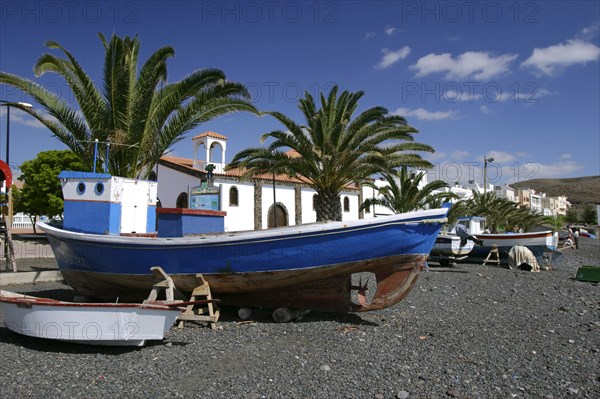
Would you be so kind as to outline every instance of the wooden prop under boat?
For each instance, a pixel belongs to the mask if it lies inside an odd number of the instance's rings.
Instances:
[[[155,303],[84,303],[60,301],[0,290],[0,312],[7,328],[17,333],[32,337],[52,339],[70,342],[99,345],[124,346],[143,346],[147,340],[162,340],[167,332],[175,322],[180,312],[179,307],[181,303],[167,304]]]

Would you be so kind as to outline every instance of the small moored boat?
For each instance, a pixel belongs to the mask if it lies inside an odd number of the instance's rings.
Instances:
[[[560,251],[557,251],[558,245],[558,233],[547,230],[535,232],[513,233],[489,233],[485,232],[485,217],[480,217],[471,216],[460,218],[456,223],[464,225],[470,234],[483,241],[483,245],[475,245],[469,255],[467,260],[480,261],[486,258],[492,250],[497,249],[500,262],[504,264],[508,264],[508,254],[512,247],[517,246],[523,246],[528,248],[535,256],[539,264],[543,266],[552,264],[553,261],[557,261],[561,255]],[[456,224],[451,231],[455,231]]]
[[[175,322],[180,312],[177,307],[158,303],[87,303],[69,302],[32,296],[8,291],[0,290],[0,310],[5,326],[12,331],[26,336],[89,344],[119,346],[143,346],[147,340],[162,340],[167,332]]]
[[[439,262],[443,266],[449,265],[459,260],[466,259],[469,253],[473,250],[474,242],[469,240],[465,242],[461,241],[461,238],[457,235],[444,232],[440,232],[431,251],[430,260]]]

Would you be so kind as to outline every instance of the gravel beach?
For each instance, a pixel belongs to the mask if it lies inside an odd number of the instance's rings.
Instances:
[[[235,309],[224,309],[216,331],[199,324],[189,323],[182,329],[172,328],[164,341],[133,349],[87,346],[23,337],[0,326],[0,398],[99,398],[103,397],[136,398],[192,397],[213,398],[600,398],[600,285],[573,279],[580,265],[600,265],[600,240],[581,238],[581,250],[566,250],[562,261],[550,270],[537,273],[463,263],[451,268],[432,267],[422,273],[414,289],[404,301],[388,310],[358,314],[309,313],[302,320],[281,324],[272,322],[267,311],[256,311],[249,322],[239,322]],[[2,288],[44,296],[70,299],[72,292],[69,287],[58,283],[8,286]]]

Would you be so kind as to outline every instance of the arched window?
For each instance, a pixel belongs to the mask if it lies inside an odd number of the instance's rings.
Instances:
[[[370,213],[370,204],[369,204],[364,208],[365,212],[366,213]]]
[[[314,194],[312,198],[312,210],[315,211],[316,211],[317,195],[318,194]]]
[[[179,195],[176,202],[176,207],[179,208],[188,208],[188,194],[184,192],[183,192],[179,194]]]
[[[343,200],[343,208],[344,212],[349,212],[350,210],[350,202],[348,197],[346,195]]]
[[[237,187],[234,186],[230,188],[229,193],[229,206],[239,206],[239,193]]]

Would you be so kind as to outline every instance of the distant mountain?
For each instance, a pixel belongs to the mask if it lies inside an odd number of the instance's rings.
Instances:
[[[545,179],[535,179],[518,182],[510,185],[514,188],[518,188],[525,189],[530,188],[540,192],[544,192],[549,196],[555,196],[564,195],[576,210],[581,208],[586,204],[591,204],[593,205],[600,204],[600,176],[586,176],[588,177]]]

